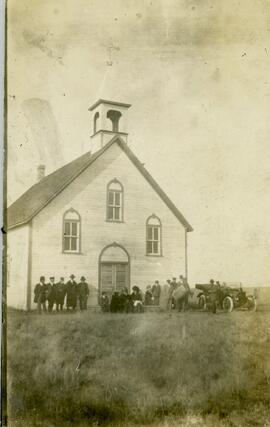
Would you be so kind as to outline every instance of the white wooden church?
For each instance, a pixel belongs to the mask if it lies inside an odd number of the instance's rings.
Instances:
[[[90,297],[87,305],[98,305],[98,294],[104,290],[110,293],[125,286],[129,289],[136,284],[143,290],[156,279],[163,283],[174,274],[187,274],[187,233],[192,231],[192,227],[144,167],[127,145],[127,114],[130,104],[100,100],[90,107],[93,118],[93,134],[91,138],[91,150],[47,176],[43,176],[41,167],[40,180],[27,191],[8,208],[7,260],[7,305],[15,308],[31,310],[33,306],[33,290],[41,275],[45,276],[47,282],[52,275],[58,280],[61,275],[67,280],[72,273],[78,281],[83,274],[90,285]]]

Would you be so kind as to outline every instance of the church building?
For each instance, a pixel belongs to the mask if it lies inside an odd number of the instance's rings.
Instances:
[[[67,281],[72,273],[78,282],[83,275],[90,285],[89,305],[98,306],[100,292],[106,291],[111,295],[113,291],[126,287],[130,290],[135,284],[143,290],[157,279],[162,284],[173,275],[187,275],[187,233],[192,231],[192,227],[130,149],[127,142],[127,114],[130,104],[109,101],[101,99],[89,108],[92,115],[93,133],[91,140],[91,150],[45,177],[41,166],[39,170],[39,181],[27,191],[8,208],[7,219],[7,304],[11,307],[27,310],[33,309],[33,290],[41,275],[45,275],[47,283],[50,276],[54,276],[57,282],[62,275]]]

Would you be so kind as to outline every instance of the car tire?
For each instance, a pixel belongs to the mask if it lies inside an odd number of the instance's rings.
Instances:
[[[255,312],[257,309],[257,302],[256,298],[250,297],[248,297],[248,310],[252,312]]]
[[[232,312],[234,306],[233,301],[233,300],[230,296],[226,296],[223,301],[222,303],[223,309],[227,312]]]
[[[199,309],[206,310],[206,299],[204,295],[201,295],[199,298],[198,304],[199,308]]]

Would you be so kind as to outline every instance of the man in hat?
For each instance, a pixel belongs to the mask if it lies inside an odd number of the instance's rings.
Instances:
[[[66,296],[67,294],[66,301],[66,305],[68,311],[70,308],[74,311],[76,308],[77,304],[78,290],[78,286],[75,280],[75,275],[73,274],[71,274],[70,279],[67,283],[66,286]]]
[[[82,276],[81,279],[80,283],[78,285],[78,292],[79,300],[80,310],[86,310],[87,308],[87,301],[89,294],[89,287],[84,276]]]
[[[56,311],[59,311],[59,307],[61,311],[63,311],[64,299],[65,299],[66,291],[66,286],[64,282],[64,277],[61,277],[59,282],[55,284],[54,285],[54,291],[56,307]]]
[[[157,279],[152,287],[153,304],[153,305],[158,306],[159,304],[160,295],[161,291],[161,288],[158,280]]]
[[[171,282],[171,285],[174,290],[176,290],[178,286],[178,284],[176,280],[176,276],[175,278],[174,276]]]
[[[34,291],[34,303],[37,303],[38,313],[41,314],[42,310],[45,312],[47,311],[46,302],[46,290],[45,277],[43,276],[41,276],[38,284],[36,284]]]
[[[55,292],[54,283],[55,278],[53,276],[51,277],[50,278],[50,282],[47,284],[46,295],[48,302],[48,312],[50,313],[52,312],[55,300],[55,297],[54,290]]]
[[[153,297],[151,289],[151,285],[147,285],[144,299],[144,304],[145,306],[149,306],[152,305],[153,299]]]

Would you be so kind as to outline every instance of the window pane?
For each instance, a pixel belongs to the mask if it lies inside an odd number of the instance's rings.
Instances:
[[[108,201],[109,205],[113,205],[114,203],[114,193],[111,191],[109,191],[108,197]]]
[[[70,234],[70,222],[66,221],[65,220],[64,227],[64,235],[69,236]]]
[[[154,229],[153,227],[154,235],[154,240],[157,241],[159,240],[159,231],[157,227],[155,227]]]
[[[77,239],[76,237],[72,237],[71,240],[71,250],[75,250],[73,251],[77,250]]]
[[[153,252],[154,254],[158,254],[158,242],[153,242]]]
[[[78,223],[74,222],[72,224],[72,236],[77,236],[77,224]]]
[[[151,254],[152,252],[152,242],[149,242],[148,240],[147,245],[147,254]]]
[[[68,237],[64,237],[64,251],[69,250],[70,250],[70,239]]]
[[[153,227],[149,226],[147,228],[147,238],[148,240],[152,240],[152,228]]]
[[[119,192],[115,192],[115,204],[116,206],[120,206],[120,193]]]
[[[108,219],[111,220],[113,219],[113,209],[114,208],[110,207],[108,209]]]
[[[115,210],[115,218],[116,220],[120,220],[120,208],[114,208]]]

